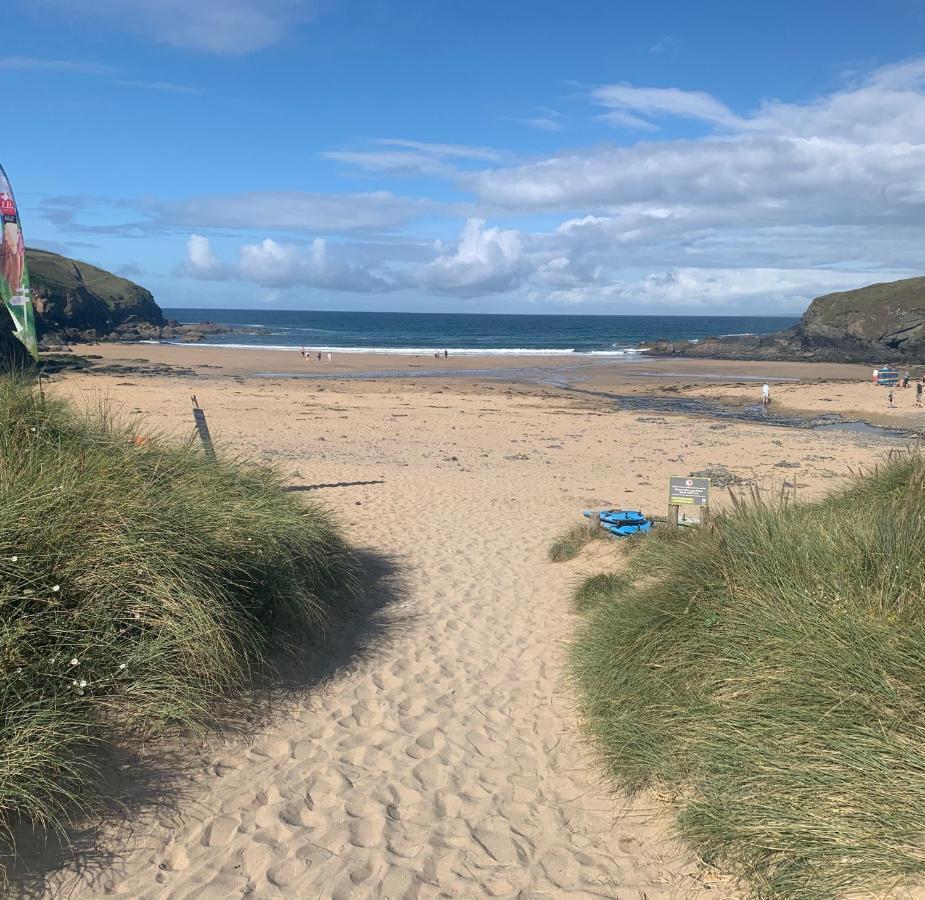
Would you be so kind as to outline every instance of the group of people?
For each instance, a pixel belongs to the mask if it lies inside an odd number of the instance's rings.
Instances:
[[[300,347],[300,353],[303,359],[310,359],[313,354],[304,347]],[[327,351],[326,360],[330,364],[333,360],[332,353]],[[317,352],[317,361],[322,362],[322,352]]]
[[[923,406],[923,394],[925,394],[925,373],[915,381],[915,404],[918,408]],[[896,386],[902,389],[908,389],[910,386],[911,374],[909,370],[905,370],[902,375],[896,378]],[[889,385],[890,389],[888,395],[888,404],[889,408],[896,408],[896,406],[893,386]],[[872,383],[878,386],[883,372],[879,369],[874,369],[872,376]],[[890,381],[894,380],[890,377]]]
[[[440,359],[441,355],[440,351],[436,350],[434,352],[434,359]],[[444,350],[441,356],[445,359],[448,358],[448,350]]]

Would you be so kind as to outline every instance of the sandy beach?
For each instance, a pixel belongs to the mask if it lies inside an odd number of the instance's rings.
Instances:
[[[842,482],[852,469],[872,466],[898,444],[876,436],[819,431],[672,412],[620,409],[605,393],[664,396],[665,388],[742,404],[769,378],[781,407],[827,413],[866,411],[865,367],[664,360],[607,361],[493,357],[440,360],[446,376],[415,377],[437,360],[342,355],[330,366],[274,351],[236,351],[190,347],[105,345],[80,350],[126,370],[56,375],[48,389],[89,403],[102,394],[143,423],[138,434],[158,430],[185,438],[191,434],[190,394],[196,393],[220,451],[245,454],[279,468],[291,487],[335,509],[356,546],[390,576],[372,584],[363,640],[341,625],[317,652],[325,675],[303,690],[290,691],[257,735],[211,738],[185,750],[190,780],[170,806],[107,825],[104,854],[75,860],[45,872],[39,859],[30,885],[35,894],[150,898],[543,897],[641,898],[738,895],[672,838],[670,813],[657,796],[629,798],[609,788],[578,728],[564,666],[564,646],[572,627],[567,590],[593,564],[589,556],[558,566],[545,560],[548,543],[591,506],[624,506],[664,515],[668,476],[723,466],[743,484],[814,498]],[[370,379],[370,373],[400,370],[407,377]],[[324,380],[295,377],[309,367]]]

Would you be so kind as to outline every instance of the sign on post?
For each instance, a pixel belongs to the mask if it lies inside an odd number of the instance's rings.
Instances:
[[[671,476],[669,487],[669,505],[684,505],[709,506],[710,478],[694,477]]]
[[[710,479],[701,477],[671,476],[669,480],[669,524],[678,526],[678,514],[680,506],[695,506],[700,507],[700,518],[701,524],[706,524],[709,510]]]

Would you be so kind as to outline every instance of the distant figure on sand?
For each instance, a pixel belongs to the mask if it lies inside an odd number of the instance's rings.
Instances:
[[[445,349],[444,352],[444,359],[447,359],[448,357],[448,350]]]
[[[318,352],[317,355],[317,360],[320,362],[322,358],[322,356],[321,352]]]
[[[879,369],[874,368],[872,378],[872,383],[876,385],[878,381],[879,373]]]
[[[767,407],[770,403],[770,391],[769,384],[765,383],[762,387],[762,406]]]
[[[888,395],[888,402],[889,408],[895,408],[894,397],[894,392],[891,388]]]
[[[332,354],[333,353],[329,352],[327,354],[327,362],[330,363],[332,362]]]
[[[916,382],[916,406],[922,407],[923,388],[925,388],[925,375]]]
[[[304,346],[300,348],[300,353],[303,359],[307,358],[306,357],[306,351]]]
[[[907,369],[903,374],[902,385],[903,388],[908,388],[909,384],[910,377],[910,373]]]

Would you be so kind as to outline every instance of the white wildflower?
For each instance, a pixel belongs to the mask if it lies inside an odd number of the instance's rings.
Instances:
[[[59,592],[60,590],[60,585],[55,585],[51,587],[52,592]]]
[[[119,670],[125,670],[126,666],[126,664],[125,663],[121,663],[120,665],[119,663]]]
[[[18,561],[18,556],[15,555],[10,557],[10,561],[15,563],[16,562]]]
[[[78,685],[78,684],[77,680],[72,680],[72,686],[77,687]]]
[[[86,687],[87,683],[87,682],[83,679],[79,681],[79,687],[82,688]]]
[[[135,612],[134,615],[134,617],[136,620],[141,618],[139,617],[141,617],[139,612]]]
[[[79,664],[79,660],[77,658],[73,658],[69,661],[71,666],[75,666]]]

